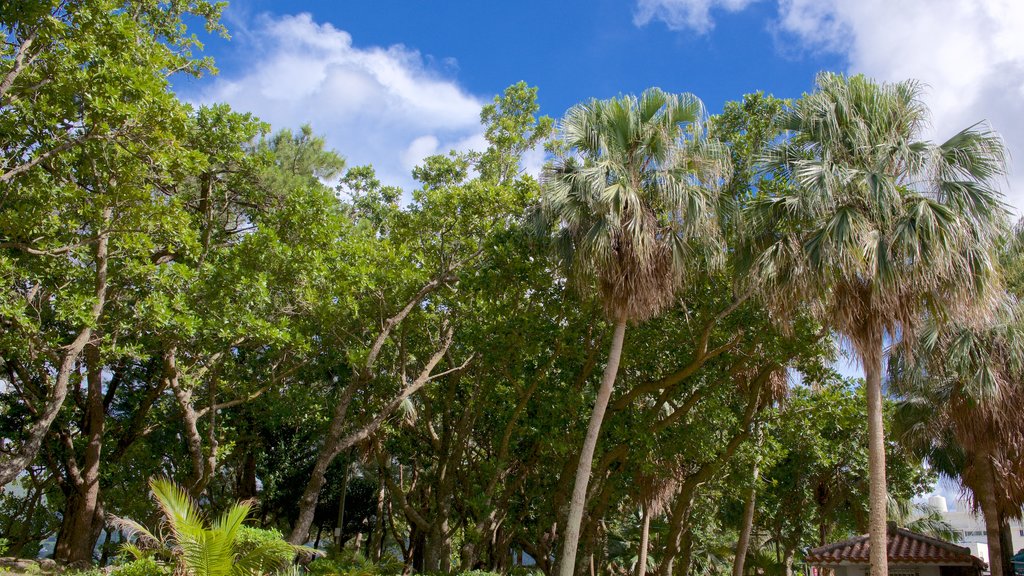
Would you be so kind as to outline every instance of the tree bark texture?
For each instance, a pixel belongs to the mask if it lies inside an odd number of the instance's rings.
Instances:
[[[759,463],[755,461],[752,472],[751,484],[747,496],[744,508],[743,521],[736,548],[733,569],[733,576],[743,576],[746,556],[748,550],[753,524],[756,502],[757,483],[759,478]]]
[[[88,439],[80,470],[72,475],[71,495],[65,508],[59,537],[54,550],[54,559],[66,564],[83,565],[91,564],[93,560],[93,551],[105,523],[100,498],[100,485],[99,481],[105,414],[103,399],[102,365],[98,348],[94,343],[87,345],[85,352],[87,367],[87,390],[84,433]],[[67,458],[75,459],[73,451]],[[78,466],[71,466],[73,472]]]
[[[643,507],[643,519],[636,571],[637,576],[646,576],[649,541],[650,519],[650,507],[646,502]]]
[[[626,320],[620,317],[615,324],[609,355],[591,417],[576,471],[575,482],[568,515],[558,571],[560,576],[574,576],[576,557],[583,514],[594,454],[605,412],[614,386],[622,351],[626,327]]]
[[[1001,517],[996,495],[996,482],[995,471],[990,458],[986,455],[982,455],[977,465],[981,470],[982,492],[978,494],[985,523],[989,557],[989,564],[990,576],[1004,576],[1004,563],[1003,558],[1004,554],[1001,533]]]
[[[881,384],[882,368],[882,336],[880,327],[872,327],[867,330],[866,346],[861,347],[863,364],[866,380],[869,452],[869,520],[870,566],[872,576],[888,576],[887,553],[887,524],[886,519],[887,493],[882,394]]]

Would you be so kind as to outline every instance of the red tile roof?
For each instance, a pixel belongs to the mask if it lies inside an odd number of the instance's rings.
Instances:
[[[969,548],[962,547],[901,528],[890,526],[888,533],[887,553],[889,564],[972,565],[981,568],[987,567],[983,561],[971,555]],[[870,553],[869,535],[862,535],[847,540],[812,549],[807,553],[806,562],[815,565],[833,565],[843,563],[869,563]]]

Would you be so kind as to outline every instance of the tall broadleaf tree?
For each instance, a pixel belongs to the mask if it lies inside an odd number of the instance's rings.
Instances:
[[[712,261],[719,252],[715,188],[728,170],[728,160],[722,149],[704,137],[704,108],[700,100],[691,94],[671,94],[651,88],[638,97],[628,96],[576,105],[568,111],[560,126],[565,149],[545,173],[540,212],[554,234],[553,242],[571,284],[585,294],[596,293],[613,328],[609,353],[578,463],[559,563],[560,576],[573,575],[592,462],[602,422],[618,371],[627,324],[647,320],[673,304],[676,293],[691,272]]]
[[[978,125],[962,130],[941,144],[920,139],[930,117],[921,99],[922,85],[912,81],[881,84],[865,77],[824,73],[818,76],[816,90],[798,100],[782,121],[790,136],[767,153],[765,170],[788,177],[796,186],[763,196],[750,205],[757,234],[768,243],[753,265],[761,286],[782,317],[804,305],[849,344],[866,372],[869,440],[871,569],[873,575],[886,576],[886,490],[881,378],[885,343],[911,343],[925,313],[936,319],[980,320],[990,315],[999,281],[994,262],[995,239],[1004,227],[1005,209],[995,181],[1005,172],[1005,152],[1000,137]]]

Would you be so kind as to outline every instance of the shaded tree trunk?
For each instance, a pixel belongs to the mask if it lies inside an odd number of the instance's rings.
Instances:
[[[256,457],[252,446],[252,442],[250,441],[241,467],[239,471],[236,489],[238,499],[243,500],[251,499],[257,497]]]
[[[682,542],[680,558],[678,569],[674,574],[681,576],[687,576],[691,567],[693,555],[693,533],[688,526],[682,536]]]
[[[348,489],[349,473],[353,454],[350,455],[343,468],[343,475],[335,529],[335,547],[339,553],[342,549],[343,544],[346,498]]]
[[[1001,517],[996,495],[996,483],[995,472],[991,460],[987,454],[983,452],[979,466],[983,468],[981,475],[982,490],[979,498],[986,528],[986,535],[989,552],[989,562],[990,576],[1004,576],[1004,553],[1001,532]]]
[[[576,472],[575,479],[558,570],[559,576],[574,576],[576,558],[585,503],[594,455],[601,427],[617,374],[622,351],[626,327],[626,318],[619,318],[616,322],[610,347],[608,360],[592,413]]]
[[[384,541],[386,528],[385,521],[385,483],[380,479],[377,495],[376,516],[374,525],[369,542],[369,548],[367,558],[375,562],[380,560],[382,553],[382,545]],[[380,474],[386,473],[383,469]]]
[[[753,522],[756,505],[756,490],[760,472],[758,463],[755,461],[752,472],[751,484],[747,496],[744,509],[743,521],[736,548],[733,569],[733,576],[742,576],[744,572],[744,566],[753,526]]]
[[[666,539],[657,572],[658,576],[672,576],[676,560],[685,545],[684,539],[690,510],[692,509],[694,493],[696,486],[692,481],[685,484],[676,498],[670,518],[670,526],[669,533]]]
[[[1000,513],[1000,535],[1002,554],[1002,558],[1003,572],[1004,576],[1012,576],[1014,571],[1011,559],[1015,552],[1013,545],[1012,529],[1009,523],[1009,519],[1005,516],[1007,515]]]
[[[423,553],[423,564],[420,571],[433,573],[440,572],[448,573],[451,568],[450,555],[450,541],[447,536],[448,526],[448,518],[437,518],[432,522],[426,535]]]
[[[784,553],[783,562],[785,572],[785,576],[793,576],[793,566],[795,551],[792,547],[787,546]]]
[[[94,549],[104,525],[103,511],[100,502],[100,489],[99,478],[105,415],[103,396],[102,368],[99,350],[92,342],[86,347],[85,354],[87,365],[87,393],[84,430],[87,441],[81,470],[77,469],[73,447],[69,446],[69,466],[72,479],[71,495],[66,506],[58,540],[55,545],[54,559],[67,564],[84,565],[92,563]]]
[[[865,330],[867,336],[860,348],[866,381],[869,448],[869,524],[870,564],[872,576],[888,576],[887,553],[887,520],[886,516],[887,494],[882,392],[881,387],[882,365],[882,331],[880,327],[873,326]]]

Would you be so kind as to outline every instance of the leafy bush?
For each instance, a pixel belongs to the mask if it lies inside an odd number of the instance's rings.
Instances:
[[[285,539],[280,531],[272,529],[262,529],[243,525],[239,528],[236,541],[236,552],[242,556],[246,556],[258,550],[266,551],[267,560],[264,567],[281,569],[289,565],[295,557],[295,550],[279,545]]]
[[[174,570],[171,567],[158,563],[151,557],[144,557],[139,559],[133,560],[117,566],[111,571],[110,576],[170,576]]]
[[[371,561],[358,552],[344,551],[341,553],[325,558],[316,559],[306,568],[312,576],[391,576],[401,574],[403,566],[401,562],[388,554],[378,563]]]
[[[381,573],[379,568],[375,563],[360,557],[358,559],[354,558],[329,558],[318,559],[312,562],[307,568],[308,572],[313,576],[379,576]]]
[[[0,538],[0,556],[4,555],[6,552],[9,544],[8,540],[4,538]]]
[[[74,569],[63,572],[63,576],[106,576],[105,572],[98,568],[89,568],[91,569],[79,570]]]
[[[511,569],[510,575],[515,576],[544,576],[544,572],[534,567],[516,566]]]

